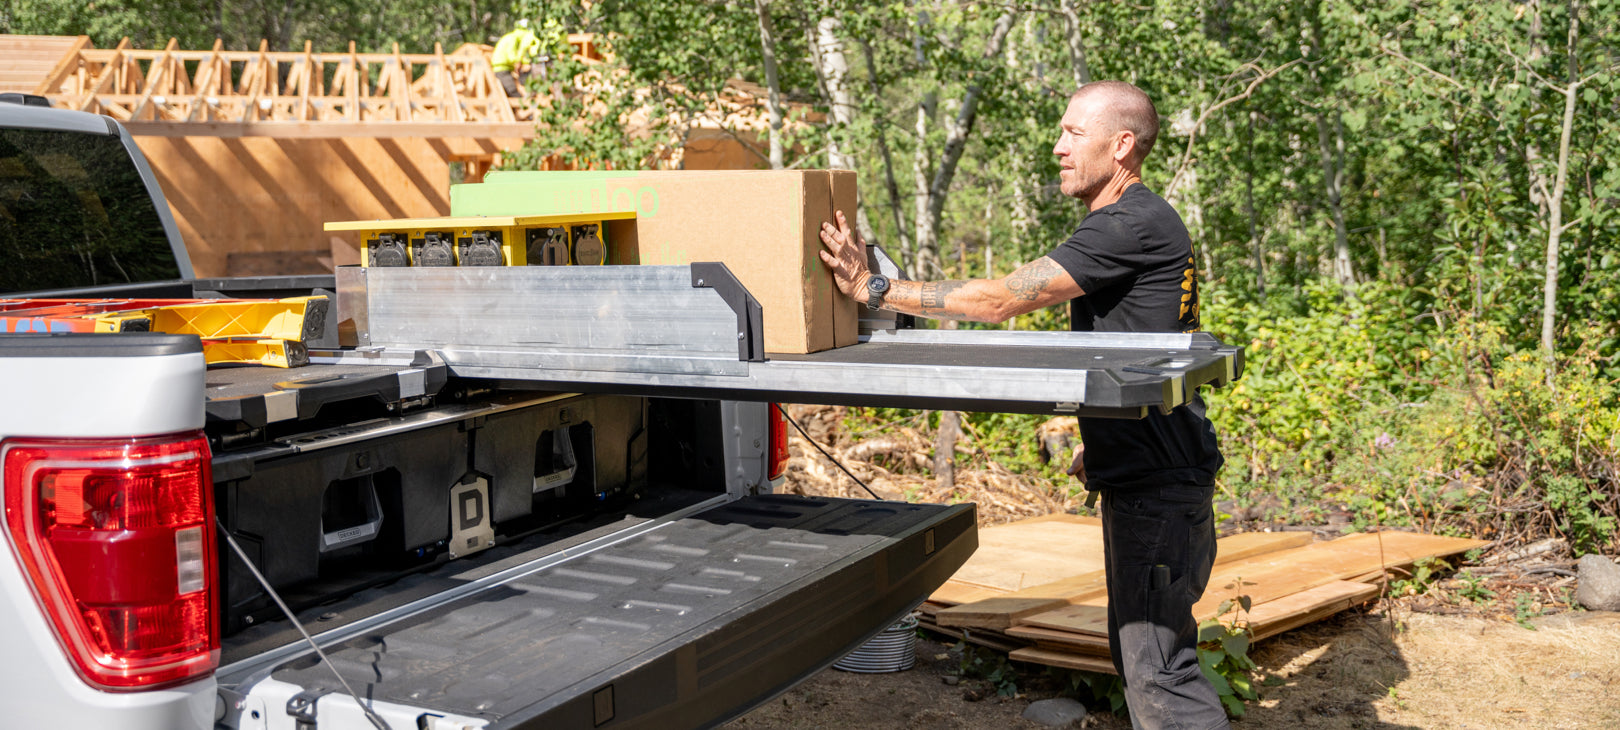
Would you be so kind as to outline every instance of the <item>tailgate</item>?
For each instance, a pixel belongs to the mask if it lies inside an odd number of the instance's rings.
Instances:
[[[376,628],[322,639],[337,670],[396,727],[586,728],[617,727],[671,728],[708,726],[736,716],[831,663],[915,606],[964,562],[977,545],[973,505],[929,505],[785,496],[754,496],[596,546],[588,546],[478,592]],[[331,672],[308,654],[270,666],[241,668],[244,695],[226,721],[241,727],[290,727],[289,700],[321,724],[359,716]]]

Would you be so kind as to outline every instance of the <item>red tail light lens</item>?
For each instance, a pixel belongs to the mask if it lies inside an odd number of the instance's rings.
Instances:
[[[0,445],[3,462],[5,521],[8,537],[63,648],[85,680],[106,689],[144,689],[182,682],[211,673],[219,662],[219,642],[215,603],[216,560],[209,447],[200,433],[122,440],[9,440]]]
[[[768,478],[773,480],[784,475],[789,459],[788,436],[788,426],[787,419],[780,405],[774,403],[769,405],[771,410],[770,429],[770,457],[768,473]]]

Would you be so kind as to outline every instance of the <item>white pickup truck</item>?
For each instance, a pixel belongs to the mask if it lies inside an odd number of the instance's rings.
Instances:
[[[1201,334],[1105,338],[1084,333],[937,333],[877,328],[859,345],[810,356],[765,356],[758,350],[759,305],[715,267],[592,267],[582,270],[350,270],[335,276],[196,280],[162,193],[130,135],[110,118],[40,107],[44,99],[0,96],[0,460],[4,518],[0,554],[0,690],[11,726],[84,728],[679,728],[717,725],[791,687],[902,617],[965,562],[977,544],[974,507],[774,496],[787,458],[786,424],[772,400],[1053,413],[1095,412],[1128,417],[1181,404],[1197,386],[1235,378],[1242,353]],[[306,367],[208,367],[196,336],[150,333],[69,334],[28,315],[47,299],[288,297],[324,293],[334,305],[309,317]],[[590,291],[630,284],[683,303],[680,339],[707,342],[643,353],[621,335],[605,350],[512,343],[555,341],[530,332],[577,277],[591,278]],[[424,315],[411,307],[493,292],[492,281],[509,283],[507,320],[479,312]],[[659,301],[590,327],[661,329]]]

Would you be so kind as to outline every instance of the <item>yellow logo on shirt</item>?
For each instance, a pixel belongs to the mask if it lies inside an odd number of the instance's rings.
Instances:
[[[1189,256],[1181,285],[1183,291],[1178,319],[1183,327],[1184,331],[1190,331],[1198,328],[1198,307],[1196,273],[1193,256]]]

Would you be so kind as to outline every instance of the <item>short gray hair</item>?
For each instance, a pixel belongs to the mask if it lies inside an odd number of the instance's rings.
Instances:
[[[1136,139],[1135,162],[1140,165],[1154,145],[1160,130],[1159,116],[1150,97],[1138,87],[1124,81],[1099,81],[1083,85],[1071,95],[1071,99],[1079,99],[1102,95],[1105,104],[1106,116],[1115,126],[1114,131],[1129,130]]]

